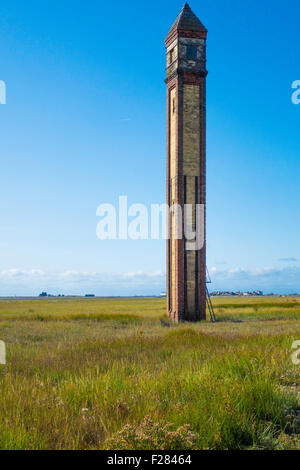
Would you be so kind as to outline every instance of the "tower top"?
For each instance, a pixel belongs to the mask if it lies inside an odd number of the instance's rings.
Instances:
[[[183,7],[175,22],[169,32],[166,39],[166,44],[170,43],[175,37],[179,36],[196,37],[194,38],[200,37],[205,39],[208,31],[191,9],[188,3],[186,2]]]

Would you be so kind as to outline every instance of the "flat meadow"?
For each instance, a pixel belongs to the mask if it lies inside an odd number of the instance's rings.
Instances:
[[[294,365],[291,358],[293,341],[300,340],[300,298],[287,297],[237,298],[213,298],[217,322],[188,323],[177,325],[170,322],[166,315],[166,300],[157,298],[113,299],[52,298],[0,300],[0,339],[6,343],[7,365],[0,365],[0,449],[181,449],[300,449],[300,365]]]

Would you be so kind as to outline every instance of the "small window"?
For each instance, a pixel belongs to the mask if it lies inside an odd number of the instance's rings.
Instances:
[[[197,46],[191,45],[187,45],[186,48],[186,57],[187,59],[191,59],[196,60],[197,58]]]
[[[174,59],[174,47],[171,51],[170,49],[169,56],[169,64],[172,64]]]
[[[174,114],[176,110],[176,100],[177,99],[173,98],[172,103],[172,113]]]

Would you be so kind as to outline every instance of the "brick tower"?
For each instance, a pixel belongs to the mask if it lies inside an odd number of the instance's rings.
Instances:
[[[175,322],[186,321],[198,321],[206,319],[206,229],[205,225],[206,189],[206,46],[207,30],[186,3],[168,34],[165,42],[167,58],[166,78],[167,90],[167,204],[171,206],[177,203],[183,210],[184,204],[191,204],[193,209],[193,226],[195,221],[195,210],[196,204],[202,204],[204,208],[204,217],[202,221],[202,232],[204,236],[204,245],[200,250],[187,251],[187,241],[183,236],[180,240],[176,235],[176,217],[172,216],[170,223],[170,239],[167,243],[167,305],[169,315]]]

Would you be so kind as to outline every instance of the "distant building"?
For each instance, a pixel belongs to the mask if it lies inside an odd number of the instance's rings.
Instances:
[[[262,291],[252,291],[244,292],[238,291],[234,292],[228,291],[215,291],[211,293],[212,296],[216,296],[229,297],[233,296],[246,297],[252,296],[253,297],[258,296],[262,296],[264,295]]]
[[[47,292],[43,292],[39,294],[39,297],[48,297],[48,296]]]
[[[96,296],[93,294],[86,294],[85,297],[88,298],[93,298]]]

